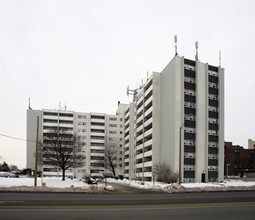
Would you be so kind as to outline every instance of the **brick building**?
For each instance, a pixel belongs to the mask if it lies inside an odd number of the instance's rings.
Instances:
[[[248,175],[252,173],[254,173],[255,175],[255,149],[246,149],[239,145],[232,145],[232,142],[225,142],[225,150],[224,171],[224,175],[227,176],[237,175],[242,177],[244,175]]]

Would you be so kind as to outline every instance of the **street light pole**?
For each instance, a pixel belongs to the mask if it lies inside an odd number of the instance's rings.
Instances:
[[[178,184],[180,185],[182,181],[182,165],[181,161],[182,157],[182,152],[181,147],[182,145],[181,140],[182,140],[181,136],[182,132],[182,128],[184,127],[185,121],[184,119],[184,121],[180,127],[179,130],[179,167]],[[193,113],[189,113],[187,117],[190,117],[188,116],[193,115]]]
[[[182,125],[179,129],[179,171],[178,184],[181,184],[182,173],[182,169],[180,168],[182,168],[181,164],[182,166],[181,161],[182,156],[181,145],[181,135],[182,129],[184,125],[184,121]]]
[[[227,168],[226,179],[228,178],[228,166],[231,164],[227,164]]]

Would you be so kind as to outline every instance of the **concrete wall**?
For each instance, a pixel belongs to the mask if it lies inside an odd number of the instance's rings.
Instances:
[[[183,58],[175,56],[171,61],[161,73],[161,114],[160,118],[161,148],[160,156],[161,160],[161,163],[165,163],[169,165],[172,172],[177,172],[179,169],[179,127],[181,126],[183,118],[183,85],[182,81],[183,75]]]
[[[153,120],[152,147],[152,167],[153,169],[154,165],[160,162],[160,150],[161,152],[160,145],[160,119],[161,99],[161,86],[160,73],[153,72],[153,77],[153,114]]]
[[[224,103],[224,69],[219,67],[219,72],[218,70],[219,76],[219,147],[218,145],[219,149],[218,168],[218,181],[223,181],[224,179],[224,117],[224,110],[225,112]]]
[[[27,112],[27,138],[28,142],[27,140],[26,162],[26,168],[29,168],[33,170],[35,169],[35,161],[36,143],[37,123],[37,116],[39,116],[39,142],[42,138],[42,127],[43,129],[42,120],[42,111],[40,110],[32,110],[28,109]],[[38,166],[38,170],[41,170],[41,166]]]
[[[195,181],[200,183],[201,179],[201,175],[203,172],[207,173],[208,155],[208,99],[208,66],[207,64],[203,64],[199,62],[196,62],[196,159],[195,168],[196,172],[195,173]]]

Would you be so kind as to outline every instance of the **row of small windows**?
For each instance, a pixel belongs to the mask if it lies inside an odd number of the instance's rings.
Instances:
[[[78,118],[81,119],[86,119],[86,115],[78,115]]]
[[[86,122],[80,122],[82,121],[78,122],[78,125],[86,125]],[[109,127],[117,127],[117,124],[109,124]],[[98,126],[104,126],[104,124],[98,124]],[[119,126],[122,127],[122,125]],[[94,125],[96,124],[91,124]]]
[[[78,115],[78,118],[82,119],[86,119],[88,117],[85,115]],[[113,117],[109,117],[109,120],[112,121],[117,121],[117,118]],[[120,121],[124,120],[122,119],[124,118],[120,118]],[[101,118],[99,119],[103,119],[105,118]],[[94,119],[96,118],[94,117],[93,117]]]
[[[71,113],[65,113],[51,112],[43,112],[43,115],[48,116],[58,116],[59,115],[61,117],[73,117],[73,114]]]

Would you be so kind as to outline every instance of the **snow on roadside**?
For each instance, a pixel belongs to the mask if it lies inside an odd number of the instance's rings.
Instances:
[[[43,180],[46,186],[41,186],[41,178],[37,178],[37,186],[39,187],[34,187],[34,178],[8,178],[0,177],[0,191],[27,191],[34,192],[38,191],[43,192],[74,192],[99,193],[111,192],[114,190],[113,187],[108,185],[106,189],[104,181],[96,185],[89,185],[86,183],[77,179],[72,180],[67,178],[64,182],[61,178],[53,177],[44,177]],[[240,180],[230,180],[219,183],[183,183],[179,185],[175,183],[169,184],[158,182],[144,182],[143,185],[141,181],[129,180],[126,179],[122,180],[116,180],[112,178],[107,178],[107,183],[116,183],[123,184],[138,188],[152,190],[162,190],[169,193],[174,192],[196,192],[219,191],[230,191],[241,190],[255,190],[255,182],[253,181],[248,182]]]
[[[108,182],[112,182],[129,185],[134,187],[146,189],[159,190],[163,190],[167,192],[193,192],[214,191],[225,191],[232,190],[230,191],[241,190],[255,190],[255,182],[253,181],[247,182],[240,180],[228,180],[223,182],[217,183],[183,183],[179,185],[175,183],[171,184],[169,184],[158,182],[152,183],[154,182],[144,182],[143,185],[141,181],[127,180],[125,179],[123,180],[107,179]]]
[[[20,178],[7,178],[1,177],[0,180],[0,191],[13,191],[18,192],[16,191],[37,192],[37,191],[44,192],[83,192],[92,193],[105,192],[112,191],[113,190],[111,186],[107,186],[106,190],[104,184],[90,185],[84,182],[77,179],[72,180],[67,178],[64,182],[61,178],[53,177],[44,177],[42,182],[46,184],[43,187],[41,183],[41,178],[37,178],[37,187],[34,187],[34,178],[26,178],[28,177]]]

